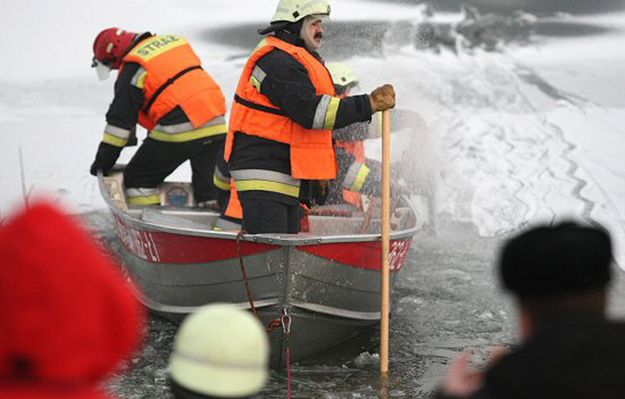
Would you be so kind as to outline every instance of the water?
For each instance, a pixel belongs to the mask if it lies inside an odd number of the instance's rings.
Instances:
[[[441,223],[438,237],[423,234],[416,237],[408,260],[394,289],[391,323],[391,372],[389,397],[414,398],[423,396],[434,387],[446,362],[466,347],[482,348],[493,342],[509,342],[511,331],[508,306],[495,289],[490,270],[491,255],[497,240],[479,237],[471,227]],[[378,398],[379,387],[378,328],[373,328],[343,345],[293,365],[293,390],[295,398]],[[149,324],[147,342],[143,350],[134,357],[125,373],[108,384],[111,389],[127,398],[167,398],[167,362],[176,328],[171,322],[158,317],[152,317]],[[106,213],[94,212],[86,217],[108,247],[118,250],[119,244],[114,236],[110,218]],[[262,397],[273,398],[286,398],[286,373],[274,371]]]
[[[448,362],[465,349],[472,349],[484,359],[490,346],[516,342],[516,316],[513,305],[499,289],[494,271],[494,260],[502,238],[484,238],[479,235],[474,226],[441,220],[437,236],[417,234],[406,265],[400,274],[392,295],[392,313],[390,327],[390,380],[387,398],[426,398],[439,383]],[[379,363],[379,335],[376,327],[350,341],[328,351],[293,365],[293,398],[347,399],[356,398],[371,399],[380,397]],[[151,317],[147,331],[148,337],[144,348],[132,358],[124,372],[108,384],[109,389],[127,399],[154,398],[169,398],[167,363],[176,329],[175,325],[161,318]],[[120,248],[112,232],[112,222],[106,213],[96,212],[87,215],[87,220],[109,247]],[[270,382],[259,398],[287,398],[286,373],[272,371]],[[622,317],[625,313],[625,280],[618,274],[612,293],[612,314]]]

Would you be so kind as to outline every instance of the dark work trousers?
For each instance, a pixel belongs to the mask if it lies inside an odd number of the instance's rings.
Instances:
[[[258,199],[250,198],[244,195],[241,199],[241,203],[243,211],[243,230],[251,234],[275,233],[278,234],[297,234],[300,230],[300,221],[301,213],[299,203],[289,204],[277,201],[265,199]]]
[[[223,177],[231,179],[231,175],[227,163],[224,158],[225,146],[225,140],[224,140],[218,151],[216,156],[215,169],[215,174],[219,172]],[[216,197],[217,203],[222,214],[226,211],[230,196],[230,190],[223,190],[216,186]],[[230,184],[232,182],[227,182]]]
[[[124,183],[126,188],[155,188],[180,165],[187,160],[190,160],[192,171],[192,183],[196,202],[216,199],[216,188],[213,183],[213,175],[217,153],[226,136],[222,135],[216,138],[205,138],[187,142],[173,143],[155,140],[149,137],[145,139],[127,166],[124,172]]]

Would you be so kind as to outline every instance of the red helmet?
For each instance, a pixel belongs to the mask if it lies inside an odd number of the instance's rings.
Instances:
[[[136,35],[136,33],[130,32],[116,27],[106,29],[100,32],[93,43],[93,50],[94,54],[92,66],[96,66],[96,60],[112,69],[118,69],[121,63],[122,58],[129,50]]]

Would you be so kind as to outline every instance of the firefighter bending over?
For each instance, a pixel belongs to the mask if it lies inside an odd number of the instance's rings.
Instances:
[[[103,140],[100,144],[90,171],[95,176],[99,170],[106,175],[115,164],[123,148],[136,142],[135,131],[137,122],[149,131],[147,137],[124,170],[124,178],[127,200],[130,205],[160,205],[158,185],[183,162],[190,160],[195,201],[200,206],[214,200],[216,195],[213,177],[216,155],[225,138],[227,130],[224,116],[226,112],[225,100],[220,88],[208,73],[202,69],[200,60],[186,40],[179,35],[154,35],[150,33],[138,34],[116,28],[110,28],[101,32],[96,38],[93,45],[94,56],[92,65],[103,80],[113,70],[119,70],[115,86],[115,95],[107,113]]]

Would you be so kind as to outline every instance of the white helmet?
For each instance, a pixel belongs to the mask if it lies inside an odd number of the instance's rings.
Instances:
[[[275,13],[271,20],[272,24],[279,22],[285,22],[294,23],[309,15],[330,15],[331,8],[328,2],[323,0],[280,0]]]
[[[327,63],[326,66],[330,73],[333,80],[334,85],[337,86],[344,87],[352,85],[357,85],[359,81],[358,77],[350,67],[343,63],[335,62]]]
[[[266,331],[255,316],[230,304],[212,304],[203,307],[185,319],[176,335],[170,361],[171,376],[174,382],[183,388],[201,395],[220,397],[240,397],[255,395],[265,386],[268,376],[269,343]]]

